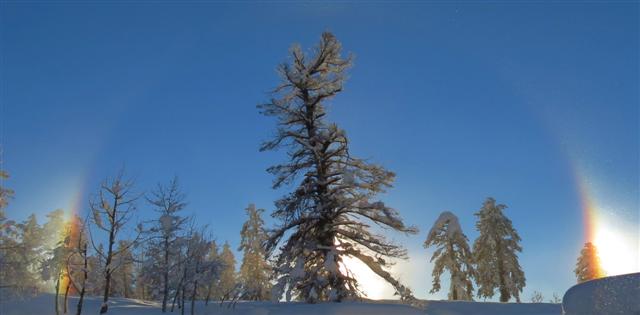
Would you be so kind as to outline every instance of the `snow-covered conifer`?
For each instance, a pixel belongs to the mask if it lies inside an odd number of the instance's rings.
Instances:
[[[243,289],[243,298],[251,300],[266,300],[270,299],[270,292],[271,288],[270,279],[271,268],[267,262],[263,243],[267,240],[267,236],[264,226],[264,222],[261,216],[263,209],[257,209],[254,204],[251,204],[245,209],[248,217],[241,230],[241,242],[239,250],[243,251],[243,257],[239,275],[239,280]]]
[[[382,167],[354,157],[349,151],[348,139],[344,130],[326,120],[326,104],[342,90],[346,75],[345,71],[351,66],[351,57],[343,58],[341,51],[341,45],[332,33],[324,33],[318,46],[309,54],[305,54],[299,46],[292,46],[290,63],[284,63],[278,68],[283,82],[274,90],[272,101],[258,106],[264,115],[277,117],[278,127],[274,139],[263,144],[260,150],[288,149],[289,161],[271,167],[267,170],[275,176],[274,188],[297,182],[297,188],[276,202],[276,209],[272,215],[280,223],[269,235],[266,250],[275,257],[277,283],[274,287],[273,297],[278,299],[284,294],[288,297],[295,296],[309,302],[328,300],[338,301],[361,294],[356,279],[340,271],[345,256],[356,257],[382,278],[391,283],[402,298],[412,298],[410,290],[401,284],[385,269],[390,263],[389,258],[405,258],[407,253],[404,249],[370,230],[370,224],[408,233],[417,233],[415,228],[406,226],[396,210],[372,198],[390,187],[396,175]]]
[[[577,282],[579,283],[590,280],[600,278],[605,276],[606,274],[602,268],[601,265],[596,246],[590,242],[587,242],[582,249],[578,258],[574,272],[577,278]]]
[[[511,220],[506,217],[502,211],[508,207],[502,204],[497,204],[493,198],[487,198],[482,207],[476,214],[478,220],[475,227],[480,233],[473,246],[474,260],[476,264],[476,283],[478,287],[478,295],[482,297],[493,297],[495,289],[499,290],[501,302],[508,302],[512,296],[519,302],[521,293],[526,283],[525,275],[519,264],[517,253],[522,251],[522,247],[518,244],[521,240],[513,226]]]
[[[473,300],[473,285],[472,280],[474,276],[473,259],[471,251],[468,244],[468,239],[462,230],[457,217],[449,211],[445,211],[438,218],[429,232],[426,240],[424,244],[425,248],[432,246],[437,247],[431,258],[431,262],[434,262],[434,268],[432,272],[433,284],[430,293],[434,293],[440,290],[440,277],[446,268],[450,275],[450,287],[448,296],[450,300]]]

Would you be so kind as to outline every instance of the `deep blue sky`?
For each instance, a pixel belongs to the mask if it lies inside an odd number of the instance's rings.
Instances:
[[[416,236],[391,235],[409,248],[412,260],[397,270],[419,297],[442,298],[447,292],[429,296],[431,265],[425,263],[430,252],[420,247],[429,228],[443,209],[457,213],[470,240],[476,237],[473,214],[488,195],[509,206],[507,213],[520,233],[524,250],[520,258],[528,280],[523,299],[528,300],[533,290],[562,293],[574,282],[573,267],[584,238],[583,214],[577,181],[583,181],[614,231],[625,232],[635,256],[635,268],[640,270],[639,216],[639,3],[603,3],[551,2],[459,4],[404,2],[297,4],[291,2],[259,3],[156,2],[83,4],[73,1],[48,4],[4,2],[0,5],[1,105],[0,119],[3,166],[13,177],[5,183],[17,193],[8,210],[9,217],[21,219],[33,212],[43,214],[58,207],[68,209],[80,195],[80,210],[86,210],[88,194],[95,193],[101,180],[125,165],[141,193],[178,174],[190,201],[188,209],[203,224],[209,224],[218,239],[237,245],[247,203],[253,202],[271,212],[274,200],[288,190],[272,191],[267,167],[285,158],[284,152],[259,153],[257,148],[274,130],[274,121],[259,115],[255,105],[268,99],[268,91],[279,83],[275,67],[286,59],[291,43],[313,46],[325,29],[334,32],[347,52],[355,53],[355,63],[344,91],[331,103],[329,118],[348,131],[353,154],[371,159],[398,173],[396,184],[383,198],[423,231]],[[150,208],[140,203],[143,218]]]

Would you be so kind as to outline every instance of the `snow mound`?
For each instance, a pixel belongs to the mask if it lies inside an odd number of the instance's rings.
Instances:
[[[482,302],[460,301],[428,301],[426,307],[426,314],[431,315],[562,315],[561,304],[543,303],[496,303]]]
[[[633,273],[624,275],[609,277],[588,281],[571,287],[564,295],[563,300],[562,307],[566,315],[636,315],[640,314],[640,273]]]

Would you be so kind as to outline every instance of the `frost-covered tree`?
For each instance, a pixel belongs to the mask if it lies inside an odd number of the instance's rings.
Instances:
[[[412,298],[411,291],[394,278],[386,269],[390,264],[389,258],[406,258],[406,250],[370,230],[370,224],[407,233],[417,233],[416,229],[405,225],[397,211],[380,201],[371,200],[391,186],[396,175],[382,167],[354,157],[349,152],[348,139],[344,130],[326,120],[326,104],[342,90],[347,70],[351,65],[351,57],[343,58],[341,51],[341,45],[332,33],[324,33],[318,46],[309,54],[305,54],[299,46],[292,46],[290,61],[279,66],[282,83],[274,90],[272,101],[258,106],[264,115],[277,117],[278,125],[275,137],[262,145],[261,150],[287,149],[289,161],[267,169],[275,176],[273,188],[296,183],[298,187],[275,203],[276,209],[272,215],[280,223],[270,232],[266,247],[267,253],[274,257],[277,283],[274,287],[272,298],[279,300],[283,293],[288,300],[294,296],[308,302],[323,301],[338,301],[360,295],[356,279],[339,269],[344,268],[343,257],[350,256],[359,259],[375,273],[393,285],[401,298]]]
[[[4,170],[0,168],[0,219],[5,218],[4,209],[7,207],[9,200],[13,198],[14,194],[13,190],[5,186],[5,181],[9,178],[9,174]],[[1,160],[0,163],[1,166]]]
[[[166,187],[160,183],[147,199],[154,207],[159,216],[152,231],[157,234],[156,239],[152,240],[151,245],[156,252],[160,255],[159,260],[155,262],[158,266],[162,275],[162,312],[166,311],[170,288],[170,281],[169,276],[177,263],[175,242],[176,244],[180,232],[189,218],[180,215],[180,213],[186,206],[185,196],[180,189],[177,177],[174,177]]]
[[[222,263],[221,261],[209,255],[212,241],[205,237],[204,228],[203,231],[194,234],[190,239],[190,254],[189,259],[185,262],[186,264],[190,294],[191,308],[191,315],[194,315],[195,305],[195,300],[204,293],[200,291],[208,286],[205,285],[212,282],[214,278],[218,277],[218,273],[221,271]],[[182,311],[184,311],[184,305],[183,303]]]
[[[239,275],[239,281],[243,289],[243,298],[250,300],[269,300],[271,287],[270,280],[271,268],[266,259],[266,255],[263,244],[267,239],[267,234],[264,228],[264,222],[261,215],[264,211],[263,209],[257,209],[254,204],[250,204],[245,210],[248,217],[241,230],[241,242],[238,250],[243,251],[243,257]]]
[[[122,171],[112,180],[105,180],[102,184],[97,197],[90,202],[90,207],[94,224],[98,230],[106,233],[106,249],[96,245],[95,240],[100,238],[91,237],[92,244],[99,257],[104,260],[103,271],[104,279],[103,302],[101,306],[100,313],[102,314],[108,312],[108,301],[111,291],[112,277],[116,269],[120,267],[123,260],[117,260],[118,256],[133,246],[136,245],[142,233],[142,227],[139,223],[135,230],[135,236],[127,246],[115,248],[121,233],[125,231],[126,224],[129,223],[136,210],[135,203],[139,196],[134,195],[132,191],[133,185],[132,181],[124,179],[124,175]]]
[[[76,308],[76,315],[81,315],[85,296],[87,292],[90,270],[89,265],[88,240],[86,228],[88,219],[84,220],[74,215],[69,223],[70,229],[69,237],[64,241],[68,243],[70,254],[66,262],[67,276],[69,282],[73,287],[78,296],[78,300]],[[66,307],[68,291],[66,289],[64,306]]]
[[[8,173],[0,169],[0,290],[13,286],[15,281],[14,280],[15,270],[18,266],[19,254],[19,235],[18,228],[15,221],[7,218],[5,213],[5,209],[8,205],[9,201],[13,198],[14,192],[5,186],[5,182],[9,177]]]
[[[236,287],[237,282],[236,267],[236,262],[235,257],[231,248],[228,242],[225,242],[219,257],[220,261],[222,265],[219,278],[218,285],[218,291],[220,295],[216,297],[221,300],[227,299],[233,294]]]
[[[60,241],[46,253],[47,257],[41,262],[41,276],[44,281],[53,281],[54,285],[54,306],[55,314],[60,314],[59,303],[59,297],[61,281],[64,278],[68,279],[66,264],[67,259],[70,255],[70,247],[69,238],[70,230],[66,230],[65,241]]]
[[[542,293],[536,290],[532,294],[531,301],[530,299],[531,303],[541,303],[544,301],[544,297]]]
[[[48,221],[42,227],[42,253],[39,259],[41,266],[41,278],[46,282],[53,282],[55,293],[55,310],[57,315],[59,313],[58,300],[60,289],[64,289],[65,295],[64,311],[66,314],[67,308],[66,297],[70,288],[69,277],[67,271],[66,262],[70,254],[70,242],[71,226],[65,223],[64,214],[64,210],[58,209],[47,214]],[[65,288],[60,288],[61,282],[64,282]]]
[[[135,277],[134,272],[134,263],[135,259],[131,250],[132,245],[130,241],[124,240],[119,240],[117,249],[118,255],[114,257],[113,264],[115,266],[111,280],[111,296],[118,296],[127,298],[131,298],[133,296],[134,286],[133,287]]]
[[[18,230],[18,237],[16,243],[17,247],[13,249],[12,257],[12,261],[8,267],[12,269],[10,277],[12,279],[8,283],[16,293],[21,294],[38,292],[42,283],[41,280],[41,260],[43,259],[44,249],[43,244],[44,235],[42,232],[42,228],[38,223],[35,214],[32,214],[24,221],[16,226]]]
[[[4,170],[0,170],[0,290],[0,294],[13,295],[22,295],[29,292],[33,292],[37,287],[39,283],[39,257],[42,240],[42,235],[41,228],[38,224],[35,215],[31,215],[26,221],[19,223],[6,217],[4,210],[14,195],[13,191],[5,186],[5,181],[10,177]]]
[[[590,242],[587,242],[581,250],[580,255],[577,260],[576,267],[574,270],[574,272],[577,278],[577,282],[579,283],[590,280],[600,278],[606,276],[606,274],[602,268],[601,265],[596,246]]]
[[[501,302],[508,302],[513,296],[519,303],[521,294],[526,282],[525,276],[520,266],[517,253],[522,251],[522,247],[518,244],[521,240],[513,226],[511,220],[506,217],[502,211],[508,207],[502,204],[497,204],[493,198],[487,198],[482,207],[475,215],[478,219],[475,227],[480,233],[473,246],[474,260],[476,264],[476,283],[478,287],[478,295],[482,297],[493,297],[495,289],[499,290]]]
[[[163,269],[158,262],[164,261],[160,252],[160,248],[156,246],[147,246],[137,254],[136,275],[136,279],[135,294],[137,298],[147,300],[162,300],[163,296]],[[170,274],[175,275],[175,271]],[[171,276],[168,279],[173,280]],[[170,284],[169,287],[175,287]]]
[[[424,244],[425,249],[434,245],[436,249],[431,258],[431,262],[434,262],[434,268],[432,272],[433,284],[430,293],[434,293],[439,291],[441,287],[440,278],[445,269],[450,273],[450,287],[448,297],[451,300],[473,300],[473,285],[472,280],[474,276],[473,259],[472,253],[468,244],[468,239],[462,230],[457,217],[449,211],[445,211],[438,218],[429,232],[426,240]]]

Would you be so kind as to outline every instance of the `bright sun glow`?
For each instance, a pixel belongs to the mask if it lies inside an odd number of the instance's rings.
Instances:
[[[638,259],[634,256],[634,252],[625,237],[614,229],[609,228],[605,226],[598,226],[595,236],[594,243],[597,248],[601,262],[602,267],[606,272],[608,276],[637,272],[636,260]]]
[[[369,269],[366,265],[356,258],[350,257],[344,257],[343,262],[357,280],[361,290],[364,291],[368,298],[373,299],[383,299],[386,295],[387,285],[385,281]],[[343,266],[339,269],[344,273],[345,271]]]

